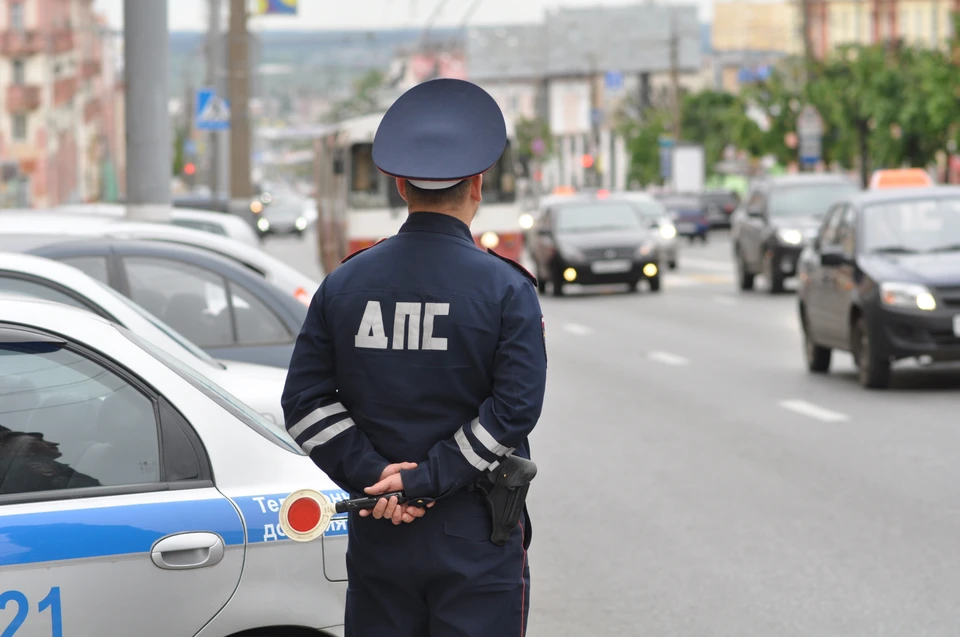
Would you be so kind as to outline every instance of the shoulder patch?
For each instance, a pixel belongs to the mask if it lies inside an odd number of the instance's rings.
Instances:
[[[340,263],[341,264],[345,263],[357,255],[370,249],[374,247],[387,240],[387,238],[383,238],[375,243],[367,247],[358,250],[348,255],[341,260]]]
[[[512,266],[532,282],[535,287],[537,286],[537,278],[518,262],[497,253],[488,247],[487,252]]]

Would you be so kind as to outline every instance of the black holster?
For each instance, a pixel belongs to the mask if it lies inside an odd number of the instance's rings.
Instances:
[[[499,547],[506,544],[510,536],[516,529],[525,510],[525,500],[531,483],[537,472],[537,466],[533,461],[517,456],[509,456],[494,470],[484,474],[469,488],[480,493],[484,500],[491,517],[492,525],[491,541]]]

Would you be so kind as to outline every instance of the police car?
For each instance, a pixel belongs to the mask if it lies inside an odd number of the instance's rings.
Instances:
[[[119,637],[225,637],[342,635],[346,572],[346,519],[335,520],[319,543],[292,543],[278,529],[278,513],[286,495],[303,488],[317,489],[337,501],[347,497],[300,450],[280,426],[268,422],[205,377],[127,329],[87,311],[43,301],[8,296],[0,299],[0,633],[6,637],[112,636]]]
[[[183,361],[235,395],[242,396],[245,403],[273,422],[282,424],[283,418],[280,400],[287,372],[277,367],[230,361],[218,361],[154,316],[119,293],[73,267],[41,257],[0,252],[0,293],[14,294],[48,300],[88,310],[123,326]]]

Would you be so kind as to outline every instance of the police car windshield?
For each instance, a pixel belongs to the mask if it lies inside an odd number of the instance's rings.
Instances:
[[[208,378],[169,354],[125,328],[115,325],[116,329],[127,338],[152,355],[190,384],[236,418],[275,444],[299,455],[305,455],[290,437],[283,426],[272,423],[266,419]]]
[[[639,230],[643,228],[641,217],[637,208],[628,202],[591,202],[564,205],[558,208],[556,219],[556,232],[561,233],[575,233],[601,231],[630,230]]]
[[[197,358],[210,365],[222,369],[226,369],[226,367],[211,357],[205,352],[170,327],[142,308],[109,286],[100,283],[100,285],[121,302],[135,312],[169,337]]]

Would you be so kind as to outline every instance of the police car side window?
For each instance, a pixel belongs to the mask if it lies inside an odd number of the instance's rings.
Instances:
[[[48,285],[26,279],[20,276],[6,273],[0,273],[0,293],[5,293],[56,302],[85,310],[91,310],[92,308],[73,297]]]
[[[112,487],[156,483],[160,481],[160,457],[157,421],[154,402],[137,388],[99,362],[58,344],[42,343],[0,343],[0,496],[97,487]]]
[[[287,329],[283,322],[264,304],[251,293],[238,285],[230,283],[229,286],[237,330],[237,342],[241,345],[257,345],[291,343],[295,337]]]
[[[139,257],[126,257],[124,263],[129,282],[131,299],[198,346],[203,347],[229,346],[233,344],[233,330],[225,280],[215,273],[174,260]]]
[[[89,276],[105,284],[108,283],[108,274],[107,261],[105,257],[93,256],[88,257],[73,257],[61,259],[61,262],[78,269],[82,271]]]

